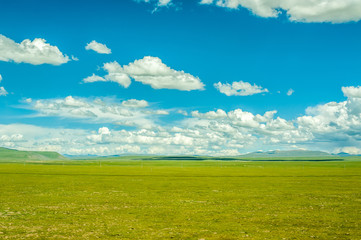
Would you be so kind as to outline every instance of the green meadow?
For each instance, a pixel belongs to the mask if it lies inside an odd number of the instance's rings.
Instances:
[[[144,159],[140,157],[127,157],[84,160],[26,161],[3,161],[0,165],[0,239],[247,239],[361,239],[361,162],[359,158],[329,159],[329,161],[309,161],[313,159],[282,159],[295,161],[249,161],[232,159],[220,161],[215,159],[185,160]]]

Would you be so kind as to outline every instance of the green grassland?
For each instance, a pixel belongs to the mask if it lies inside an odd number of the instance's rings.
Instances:
[[[14,162],[31,161],[29,160],[35,161],[56,160],[66,160],[66,158],[56,152],[36,151],[21,151],[10,149],[0,147],[0,162]]]
[[[284,161],[249,161],[249,159],[232,159],[221,161],[206,158],[201,161],[192,159],[169,159],[158,157],[123,157],[83,160],[67,160],[35,161],[31,159],[14,161],[0,160],[0,239],[194,239],[361,239],[361,162],[359,157],[340,158],[329,161],[311,161],[325,158],[280,159]]]

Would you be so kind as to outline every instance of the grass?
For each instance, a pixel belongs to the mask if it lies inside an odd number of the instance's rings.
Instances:
[[[56,152],[36,151],[21,151],[10,149],[0,147],[0,162],[19,162],[32,160],[32,161],[53,160],[65,160],[66,158]]]
[[[65,161],[10,163],[0,163],[0,239],[184,239],[361,239],[361,161],[357,158],[344,161],[318,162],[301,161],[295,162],[254,162],[232,161],[175,161],[129,160],[123,158],[81,161]]]

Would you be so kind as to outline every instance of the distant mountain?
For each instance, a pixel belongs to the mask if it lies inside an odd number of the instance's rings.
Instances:
[[[361,154],[352,154],[344,152],[341,152],[334,155],[345,157],[350,156],[361,156]]]
[[[246,154],[241,156],[241,157],[258,158],[264,158],[283,157],[328,157],[332,156],[332,155],[326,152],[318,151],[298,150],[292,150],[286,151],[274,150],[272,151],[268,151],[264,152],[260,151]]]
[[[353,156],[350,154],[345,152],[341,152],[336,154],[338,156]]]
[[[87,155],[75,155],[63,154],[63,156],[70,159],[79,160],[90,159],[97,158],[101,157],[101,156],[89,154]]]
[[[65,154],[62,156],[64,156],[70,159],[77,160],[87,160],[96,159],[111,158],[115,158],[129,156],[134,156],[134,154],[130,154],[112,155],[94,155],[90,154],[86,155],[73,155]],[[139,156],[141,156],[140,154]]]
[[[56,152],[40,151],[22,151],[4,148],[0,147],[0,161],[14,161],[35,160],[63,160],[67,159],[67,158]]]

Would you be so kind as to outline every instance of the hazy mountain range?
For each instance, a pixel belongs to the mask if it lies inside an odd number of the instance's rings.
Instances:
[[[56,152],[42,151],[23,151],[11,149],[0,147],[0,159],[9,161],[14,160],[55,160],[78,159],[88,159],[102,157],[120,157],[126,155],[99,156],[93,155],[71,156],[73,155],[62,155]],[[280,158],[303,157],[321,157],[344,156],[353,156],[347,153],[331,154],[326,152],[320,151],[298,150],[290,150],[286,151],[276,150],[271,151],[260,151],[249,153],[231,158],[241,158]]]

